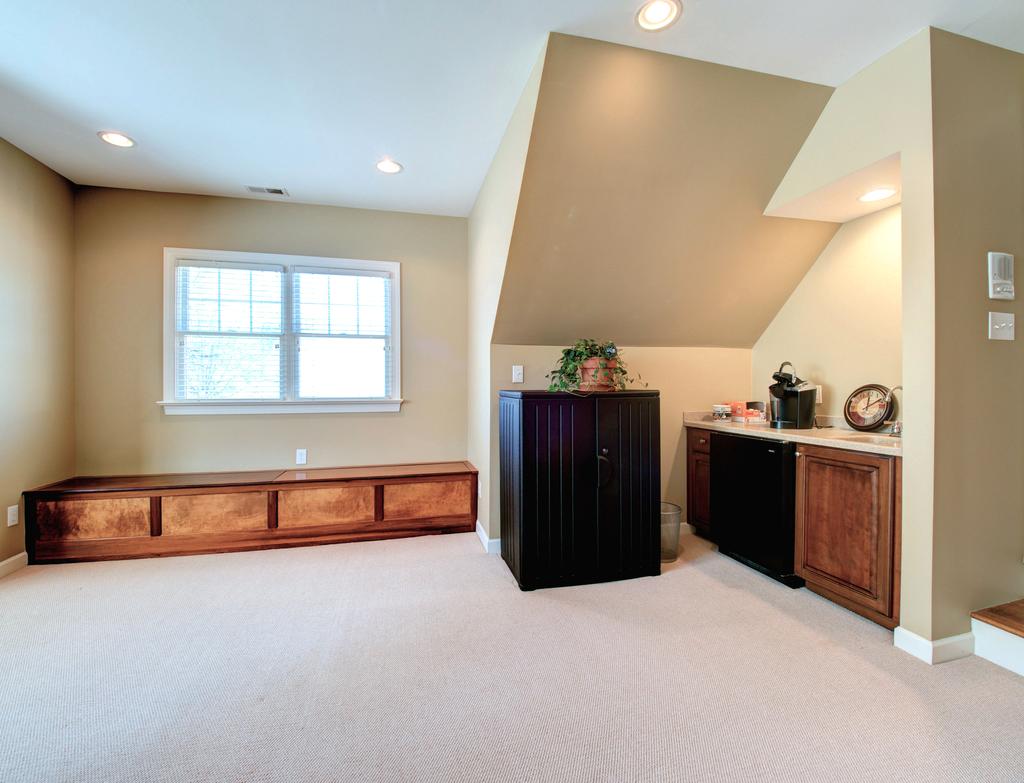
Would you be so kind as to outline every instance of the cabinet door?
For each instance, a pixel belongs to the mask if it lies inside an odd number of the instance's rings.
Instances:
[[[597,569],[598,534],[596,508],[597,468],[595,439],[596,399],[582,397],[524,400],[522,416],[522,507],[519,511],[522,526],[521,583],[533,587],[575,583],[590,579]]]
[[[893,499],[894,464],[892,458],[836,449],[800,446],[797,475],[796,569],[809,584],[819,585],[842,599],[884,615],[892,613],[893,550],[894,546]]]
[[[607,579],[660,573],[660,440],[658,398],[607,395],[599,399],[597,412],[598,516],[599,527],[597,560],[600,578]]]
[[[711,534],[711,468],[710,455],[703,452],[691,451],[688,457],[687,476],[687,502],[688,520],[705,538]]]

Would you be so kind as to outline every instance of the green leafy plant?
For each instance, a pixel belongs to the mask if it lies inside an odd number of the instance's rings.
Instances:
[[[585,362],[590,359],[598,359],[594,380],[609,385],[618,390],[624,390],[627,384],[642,382],[638,375],[636,378],[630,376],[621,353],[613,341],[600,342],[590,339],[579,339],[571,346],[563,350],[557,367],[545,376],[550,379],[549,391],[579,391],[583,379]]]

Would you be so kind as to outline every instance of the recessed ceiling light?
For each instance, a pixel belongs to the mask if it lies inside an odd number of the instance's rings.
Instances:
[[[641,7],[637,13],[636,18],[637,23],[644,31],[657,31],[667,28],[675,22],[681,14],[681,4],[676,0],[648,0]]]
[[[884,200],[896,195],[898,189],[890,187],[882,187],[871,190],[859,197],[859,201],[867,203]]]
[[[135,141],[125,134],[117,131],[101,131],[97,134],[101,140],[111,145],[124,148],[135,147]]]
[[[386,156],[376,163],[377,170],[385,174],[398,174],[403,170],[403,166],[399,163]]]

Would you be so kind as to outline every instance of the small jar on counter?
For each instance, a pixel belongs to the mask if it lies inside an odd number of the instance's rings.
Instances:
[[[729,421],[733,412],[730,404],[714,404],[712,408],[712,421]]]

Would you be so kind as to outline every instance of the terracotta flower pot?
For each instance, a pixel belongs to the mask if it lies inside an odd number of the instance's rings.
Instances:
[[[614,370],[617,366],[617,359],[604,359],[597,357],[585,359],[580,366],[580,391],[614,391],[616,387]]]

